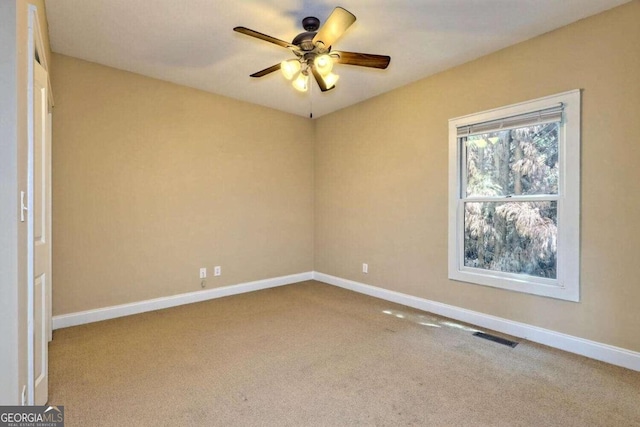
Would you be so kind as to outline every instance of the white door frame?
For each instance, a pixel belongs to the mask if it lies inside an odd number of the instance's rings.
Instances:
[[[28,60],[27,119],[28,153],[27,182],[28,187],[27,194],[27,240],[27,293],[28,297],[27,324],[28,367],[27,404],[35,405],[35,380],[34,376],[35,368],[34,351],[35,347],[34,336],[34,217],[33,207],[34,203],[34,109],[34,70],[36,53],[38,56],[40,65],[47,71],[48,105],[50,111],[53,105],[50,80],[48,73],[48,66],[38,16],[38,11],[36,5],[28,5],[28,39],[27,54]],[[51,267],[50,262],[47,271],[48,276],[45,307],[45,315],[47,326],[46,333],[50,340],[52,336],[51,307]],[[51,226],[46,230],[47,242],[51,254]],[[46,126],[43,132],[48,132],[50,137],[50,126]],[[46,209],[50,210],[50,202]],[[50,180],[50,175],[45,178]]]

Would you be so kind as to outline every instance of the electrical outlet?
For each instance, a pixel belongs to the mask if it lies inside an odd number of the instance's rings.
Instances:
[[[366,274],[368,274],[368,265],[367,263],[363,263],[362,266],[362,272]]]
[[[221,266],[215,266],[214,269],[214,276],[221,276]]]
[[[206,268],[200,268],[200,277],[201,279],[205,279],[207,276],[207,272]]]

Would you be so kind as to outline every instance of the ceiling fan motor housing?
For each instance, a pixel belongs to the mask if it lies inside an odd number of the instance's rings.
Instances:
[[[304,32],[299,34],[292,40],[292,44],[300,47],[304,51],[309,51],[313,50],[315,46],[312,39],[316,36],[316,32]]]
[[[300,47],[303,51],[307,52],[312,51],[316,47],[313,41],[314,38],[320,25],[320,21],[318,18],[310,16],[303,19],[302,22],[303,27],[306,31],[297,35],[293,40],[292,43],[293,44]]]

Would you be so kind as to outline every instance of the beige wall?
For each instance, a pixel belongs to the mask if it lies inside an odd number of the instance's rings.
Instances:
[[[637,265],[640,239],[638,181],[640,118],[640,1],[633,2],[450,70],[322,118],[316,121],[315,169],[316,177],[315,270],[385,288],[634,350],[640,352],[640,282]],[[452,281],[447,279],[448,119],[577,88],[583,89],[582,138],[581,302],[574,303]],[[369,275],[361,274],[361,263],[369,262]]]
[[[199,290],[198,267],[223,266],[223,277],[208,279],[208,288],[313,270],[638,351],[640,347],[640,312],[636,307],[640,292],[634,266],[640,229],[636,224],[640,200],[630,196],[637,188],[639,92],[639,1],[631,3],[313,121],[59,55],[54,55],[53,86],[56,103],[54,115],[54,315]],[[572,303],[447,280],[448,119],[576,88],[583,89],[581,303]],[[370,274],[360,273],[362,262],[369,262]]]
[[[2,113],[0,127],[0,204],[0,405],[19,405],[23,386],[27,383],[27,234],[26,223],[19,222],[19,191],[27,191],[27,113],[28,61],[30,53],[28,49],[28,12],[30,4],[36,5],[45,50],[44,55],[49,59],[48,32],[43,0],[0,1],[0,46],[2,57],[0,63],[0,109]]]
[[[313,270],[313,121],[65,56],[55,54],[52,78],[55,97],[53,168],[53,310],[56,315],[200,290],[199,267],[208,267],[207,289]],[[213,278],[213,266],[222,265],[222,277]]]

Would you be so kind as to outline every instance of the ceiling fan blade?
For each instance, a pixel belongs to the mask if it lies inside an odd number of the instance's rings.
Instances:
[[[234,31],[253,37],[275,44],[280,46],[294,50],[299,50],[299,47],[292,44],[288,42],[281,40],[265,34],[252,30],[245,27],[240,26],[234,28]]]
[[[335,62],[343,64],[361,66],[374,68],[385,69],[388,67],[391,58],[388,56],[361,53],[336,51],[331,52],[332,57],[338,56],[335,60]]]
[[[332,87],[327,87],[325,80],[322,77],[318,71],[314,68],[312,68],[312,72],[315,79],[322,92],[324,92],[332,89],[335,88],[335,83]]]
[[[334,44],[342,35],[355,21],[356,17],[345,9],[340,7],[336,7],[316,34],[313,40],[314,45],[319,42],[320,42],[327,48]]]
[[[255,78],[262,77],[273,72],[278,70],[282,67],[280,63],[277,64],[272,66],[252,74],[249,76]]]

